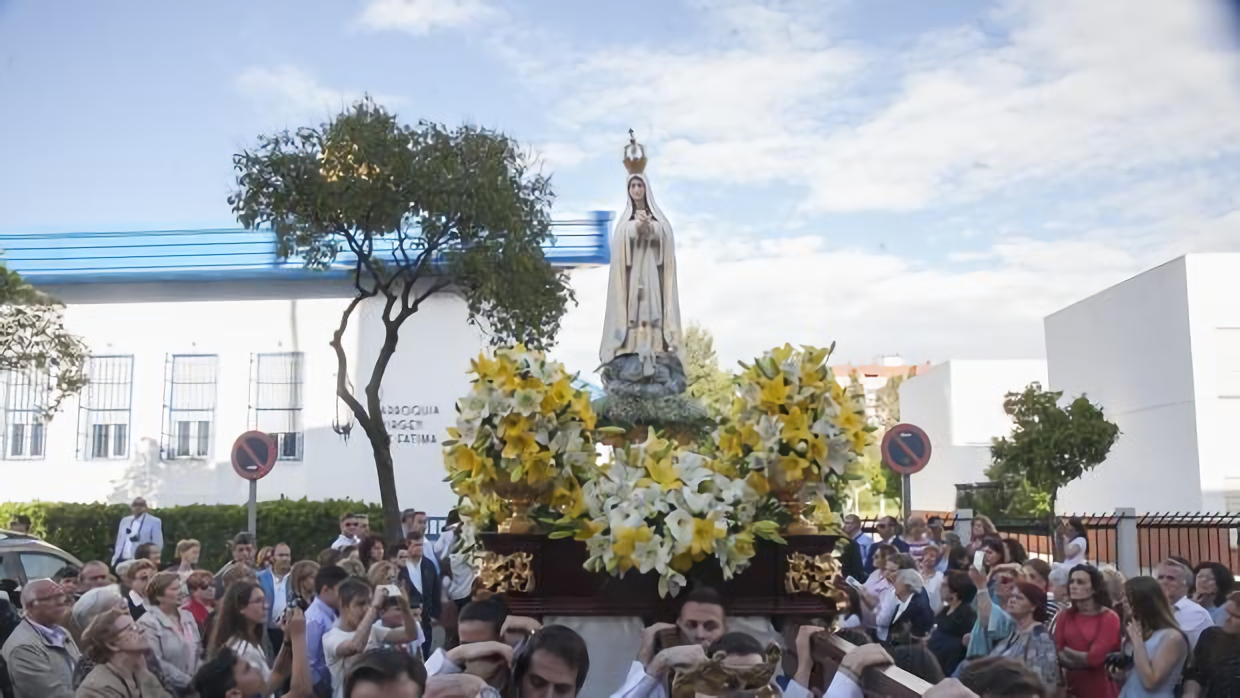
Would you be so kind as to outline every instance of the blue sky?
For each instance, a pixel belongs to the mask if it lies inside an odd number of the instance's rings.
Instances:
[[[712,329],[728,363],[782,342],[839,342],[840,358],[863,362],[880,353],[900,353],[911,360],[1042,356],[1042,316],[1185,251],[1235,251],[1239,239],[1240,61],[1210,0],[940,0],[634,0],[626,2],[456,0],[62,3],[0,0],[0,128],[8,137],[0,180],[0,231],[229,226],[230,155],[263,132],[321,121],[366,91],[410,120],[470,121],[505,130],[538,151],[554,175],[561,214],[621,206],[624,178],[617,156],[632,126],[649,149],[653,190],[676,230],[683,315]],[[607,273],[590,269],[574,276],[581,303],[565,323],[561,354],[574,368],[592,369]]]

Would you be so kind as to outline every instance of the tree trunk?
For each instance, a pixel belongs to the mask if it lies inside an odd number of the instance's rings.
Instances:
[[[384,536],[389,541],[398,541],[404,538],[400,516],[400,508],[395,481],[394,466],[390,443],[378,443],[372,439],[372,448],[374,456],[382,506],[384,514]]]
[[[1062,562],[1064,559],[1064,552],[1062,542],[1058,533],[1056,524],[1057,518],[1056,506],[1057,502],[1057,490],[1050,492],[1050,509],[1047,519],[1048,526],[1051,538],[1052,550],[1052,557],[1055,562]]]

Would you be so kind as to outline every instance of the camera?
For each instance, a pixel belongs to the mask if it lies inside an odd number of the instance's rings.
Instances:
[[[1104,660],[1104,665],[1109,668],[1121,671],[1125,671],[1131,669],[1134,664],[1134,660],[1132,656],[1122,652],[1112,652],[1107,655]]]
[[[300,609],[303,613],[307,611],[310,605],[310,603],[303,597],[299,595],[293,595],[288,606],[288,608],[295,607]]]

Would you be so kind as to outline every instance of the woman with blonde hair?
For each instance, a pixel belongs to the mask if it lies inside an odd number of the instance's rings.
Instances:
[[[147,669],[146,655],[149,645],[129,614],[118,608],[102,612],[93,620],[84,635],[86,655],[96,664],[76,691],[75,698],[113,698],[117,696],[132,698],[170,698],[155,675]]]
[[[177,572],[164,572],[155,576],[148,585],[148,596],[153,606],[140,620],[138,625],[158,659],[162,673],[180,695],[192,693],[192,678],[197,669],[201,648],[200,630],[192,614],[180,608],[181,588],[182,584]]]
[[[201,547],[199,541],[192,539],[188,539],[179,541],[176,547],[176,563],[166,571],[173,571],[178,573],[183,582],[196,568],[200,557]]]
[[[997,529],[989,517],[980,514],[974,516],[971,526],[971,538],[968,549],[971,553],[976,552],[981,549],[984,541],[987,537],[998,536]]]
[[[293,564],[289,574],[289,586],[292,590],[293,595],[303,600],[307,607],[315,599],[317,591],[314,587],[314,580],[320,568],[317,562],[310,560],[303,560]]]
[[[259,570],[270,569],[274,555],[274,546],[266,546],[259,550],[256,556],[256,569]]]
[[[366,577],[373,587],[378,587],[388,585],[395,584],[399,574],[399,570],[393,562],[385,561],[380,561],[372,564]]]

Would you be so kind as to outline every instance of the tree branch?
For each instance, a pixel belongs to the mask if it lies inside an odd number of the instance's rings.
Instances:
[[[362,292],[351,301],[343,312],[339,326],[335,331],[329,345],[334,349],[337,359],[337,395],[350,407],[362,428],[370,436],[373,427],[371,415],[348,389],[347,384],[348,371],[347,356],[342,344],[342,339],[353,311],[365,300],[376,295],[372,292],[368,294]]]

